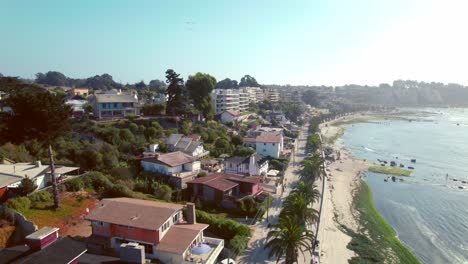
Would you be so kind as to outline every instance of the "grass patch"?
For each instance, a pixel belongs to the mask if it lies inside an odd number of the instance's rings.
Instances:
[[[358,234],[342,225],[342,229],[353,238],[347,247],[358,255],[349,260],[349,264],[366,263],[381,263],[385,262],[394,263],[404,263],[406,264],[421,263],[412,252],[405,247],[398,239],[394,230],[384,219],[376,209],[373,203],[372,193],[368,185],[362,180],[359,192],[355,199],[355,205],[360,214],[359,221],[361,227]]]
[[[383,166],[379,166],[375,165],[377,166],[371,166],[368,170],[371,172],[384,174],[398,176],[403,176],[407,177],[411,176],[411,173],[413,173],[409,170],[396,167]]]
[[[75,195],[71,195],[66,197],[61,197],[61,205],[59,209],[55,210],[53,207],[53,202],[47,202],[39,203],[33,207],[21,212],[27,219],[35,223],[40,228],[46,226],[59,226],[63,225],[63,222],[81,211],[85,210],[86,206],[94,199],[90,198],[80,198]]]

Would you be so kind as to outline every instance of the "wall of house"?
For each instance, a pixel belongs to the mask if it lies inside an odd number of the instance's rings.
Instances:
[[[280,154],[280,150],[281,144],[279,143],[265,143],[257,142],[256,145],[256,150],[258,154],[265,156],[269,156],[275,158],[279,158]]]
[[[258,184],[254,184],[251,186],[251,190],[252,194],[256,194],[261,191],[261,187],[260,184],[256,183]]]
[[[183,254],[181,254],[179,255],[168,252],[162,251],[156,251],[155,253],[155,257],[161,261],[163,263],[183,263],[184,258]]]
[[[182,211],[180,210],[171,215],[171,217],[159,228],[159,232],[160,236],[159,240],[162,240],[166,234],[169,230],[171,226],[178,223],[182,221]],[[166,228],[164,230],[164,224],[166,224]],[[177,214],[177,220],[175,217]]]
[[[176,173],[184,171],[183,170],[183,169],[182,165],[181,165],[174,167],[170,167],[165,165],[142,160],[141,163],[142,166],[145,171],[155,172],[160,173],[167,175],[172,175]]]
[[[183,170],[186,171],[194,171],[199,170],[201,169],[201,165],[200,161],[195,161],[191,163],[187,163],[183,165]]]
[[[96,221],[92,221],[91,223],[92,229],[92,233],[95,235],[103,236],[105,237],[109,237],[111,236],[110,227],[108,223],[100,222]]]
[[[142,241],[154,244],[159,242],[159,232],[157,231],[130,227],[117,225],[113,224],[110,224],[110,232],[112,237],[120,237],[126,239],[130,239]]]
[[[215,194],[214,189],[211,188],[207,186],[203,186],[203,198],[206,200],[215,200]]]

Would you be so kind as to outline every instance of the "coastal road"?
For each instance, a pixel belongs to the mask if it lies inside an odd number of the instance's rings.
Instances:
[[[255,224],[251,239],[248,247],[244,254],[238,258],[238,263],[276,263],[276,258],[269,259],[268,256],[270,250],[263,248],[266,243],[266,238],[269,230],[268,227],[268,223],[277,224],[279,214],[282,208],[282,204],[284,200],[289,194],[293,186],[299,179],[298,171],[299,167],[292,162],[286,171],[284,176],[285,190],[282,195],[273,195],[273,200],[269,210],[269,221],[265,220]],[[295,155],[295,163],[299,164],[306,155],[305,152],[305,148],[308,132],[308,125],[302,129],[298,139],[298,149]],[[309,252],[306,252],[305,261],[301,254],[299,263],[310,263],[311,256]]]

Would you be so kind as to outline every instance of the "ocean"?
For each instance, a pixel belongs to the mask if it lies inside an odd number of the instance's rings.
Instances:
[[[400,240],[424,263],[468,263],[468,184],[461,181],[468,181],[468,109],[405,109],[400,116],[411,120],[386,119],[346,125],[346,130],[339,143],[344,145],[356,158],[369,160],[378,163],[377,159],[396,162],[401,165],[415,167],[411,177],[401,177],[405,181],[385,182],[385,175],[368,172],[364,178],[372,189],[375,206],[387,221],[395,230]],[[412,163],[410,159],[416,159],[416,163]],[[458,189],[461,185],[465,189]]]

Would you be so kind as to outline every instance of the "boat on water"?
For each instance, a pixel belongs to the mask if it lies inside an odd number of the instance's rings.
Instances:
[[[459,180],[455,178],[451,179],[454,181],[458,181]]]
[[[464,189],[464,187],[462,186],[457,187],[460,189]]]
[[[414,170],[414,167],[408,166],[408,169],[413,170]]]
[[[385,164],[389,163],[387,161],[383,161],[384,165]]]
[[[460,181],[464,184],[466,184],[468,182],[466,181]]]
[[[396,177],[395,176],[391,176],[393,177],[391,178],[394,183],[396,181]]]
[[[396,166],[396,162],[395,161],[391,161],[390,164],[392,167]]]
[[[400,167],[403,168],[405,167],[404,164],[400,164]]]
[[[416,159],[411,159],[412,164],[413,163],[416,163]]]
[[[386,178],[385,177],[384,182],[388,182],[388,178]]]

